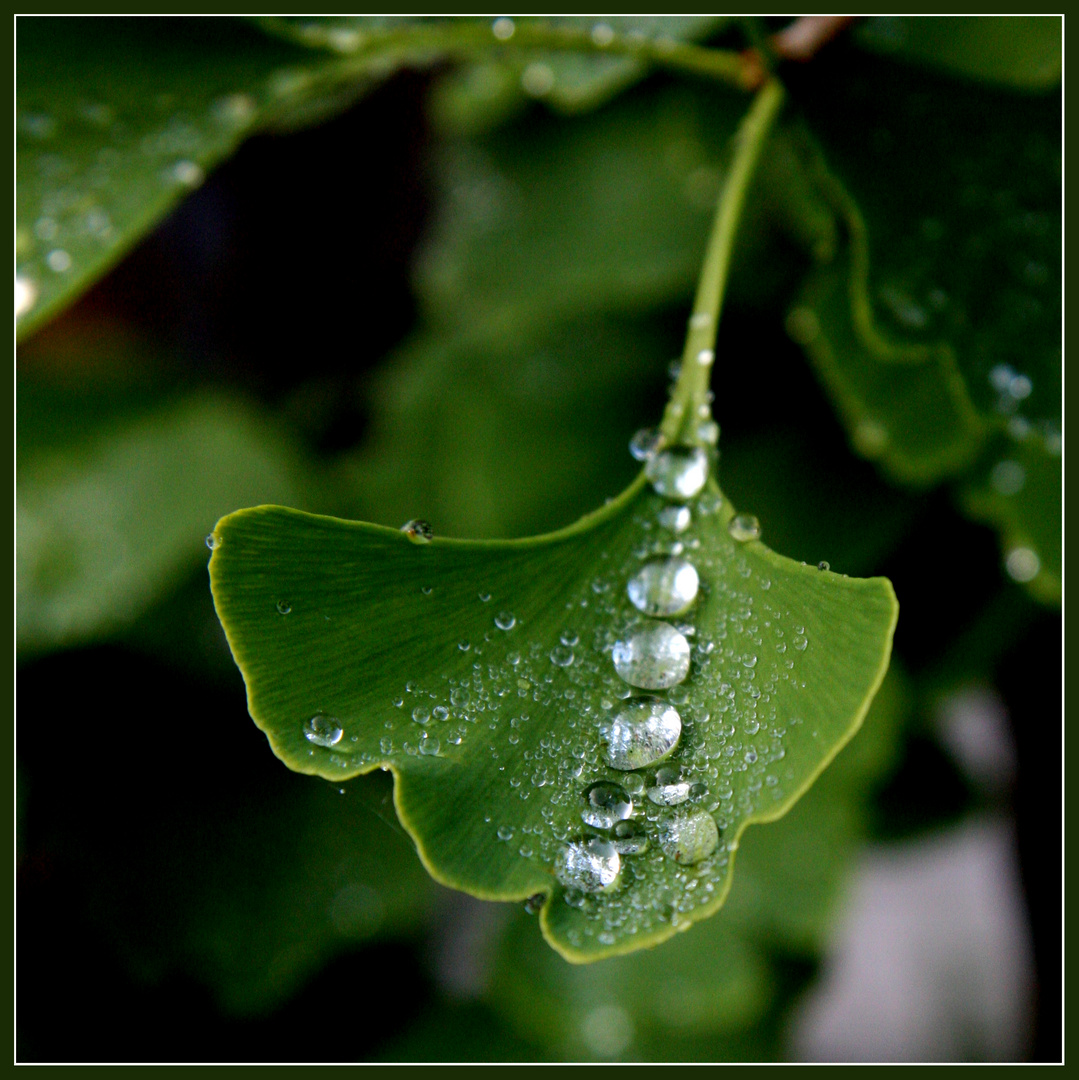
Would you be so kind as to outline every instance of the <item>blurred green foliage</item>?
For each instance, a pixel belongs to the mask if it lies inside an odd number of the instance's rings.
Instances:
[[[302,997],[341,956],[384,982],[453,931],[452,900],[427,877],[392,821],[382,776],[351,781],[344,790],[286,772],[250,726],[198,562],[203,538],[223,511],[265,500],[391,524],[427,516],[440,534],[515,537],[562,526],[623,488],[635,470],[623,447],[634,428],[659,418],[667,363],[677,352],[730,135],[748,99],[734,90],[655,74],[605,55],[496,52],[437,67],[449,53],[409,44],[407,26],[368,26],[371,48],[351,56],[347,36],[301,36],[244,20],[19,19],[17,26],[17,615],[21,668],[17,734],[21,1056],[36,1059],[155,1059],[166,1052],[100,1020],[125,1000],[169,1012],[162,988],[183,977],[210,994],[218,1017],[325,1016],[325,1002]],[[861,732],[783,821],[745,833],[730,900],[721,914],[655,951],[580,970],[561,964],[525,913],[485,939],[490,960],[480,1000],[464,1004],[433,982],[395,998],[400,1023],[337,1041],[330,1058],[529,1060],[573,1058],[768,1059],[786,1055],[784,1020],[809,981],[851,861],[881,813],[874,800],[944,691],[975,679],[1011,686],[1000,666],[1060,602],[1060,29],[1058,19],[867,20],[803,69],[781,67],[791,102],[750,194],[717,354],[715,413],[723,427],[720,481],[737,506],[758,513],[774,549],[851,574],[889,573],[902,604],[895,670]],[[133,332],[109,306],[108,281],[67,309],[140,241],[254,131],[319,127],[401,66],[432,68],[426,82],[429,230],[415,258],[416,325],[371,371],[332,376],[333,394],[361,402],[367,426],[339,452],[314,444],[295,417],[327,378],[309,370],[321,353],[356,354],[363,322],[310,327],[311,356],[288,358],[291,398],[179,361],[160,333]],[[693,20],[657,30],[739,50],[747,41],[739,24]],[[550,69],[549,109],[520,83],[530,62]],[[177,1042],[174,1056],[228,1042],[233,1026]],[[299,261],[303,274],[344,274],[348,251],[318,265]],[[401,948],[372,974],[357,948]],[[999,558],[962,514],[1001,533]],[[1037,714],[1039,679],[1025,678],[1025,709]],[[383,168],[377,143],[363,149],[366,171]],[[139,283],[145,298],[174,285],[152,277]],[[329,206],[330,218],[380,210]],[[809,367],[783,339],[806,344]]]

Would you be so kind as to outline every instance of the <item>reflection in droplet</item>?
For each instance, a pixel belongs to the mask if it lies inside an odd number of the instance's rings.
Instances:
[[[672,616],[684,613],[695,601],[699,587],[699,577],[696,568],[683,558],[667,558],[650,562],[631,578],[627,586],[627,594],[631,602],[640,611],[649,616]]]
[[[585,793],[586,807],[580,812],[584,823],[599,829],[611,829],[619,822],[629,818],[633,811],[633,804],[624,789],[618,785],[603,781],[591,785]]]
[[[664,498],[681,499],[690,499],[702,490],[708,478],[708,455],[701,447],[688,448],[674,448],[658,452],[648,460],[645,469],[646,476],[651,482],[655,491]]]
[[[705,859],[715,851],[719,841],[718,828],[713,818],[703,811],[694,814],[675,817],[664,826],[661,836],[661,845],[665,854],[676,862],[682,864],[693,864]]]
[[[556,876],[563,885],[586,892],[599,892],[612,887],[617,883],[621,867],[620,856],[611,843],[597,838],[593,838],[585,841],[569,843],[563,850],[556,866]]]
[[[332,747],[341,741],[343,730],[335,718],[317,714],[309,719],[303,726],[305,738],[310,742],[321,747]]]
[[[666,623],[656,623],[635,631],[625,639],[617,641],[612,650],[612,658],[617,674],[630,685],[645,689],[666,689],[683,681],[689,673],[690,661],[690,647],[685,636]]]
[[[607,761],[614,768],[626,771],[649,767],[667,757],[677,745],[682,730],[681,717],[673,706],[657,698],[641,698],[629,701],[611,723],[607,736]]]

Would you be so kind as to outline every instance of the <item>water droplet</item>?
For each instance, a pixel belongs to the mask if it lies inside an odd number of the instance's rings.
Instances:
[[[429,523],[421,519],[412,519],[401,526],[401,531],[405,532],[411,541],[417,543],[429,543],[433,538],[433,531]]]
[[[668,505],[658,512],[657,519],[660,525],[674,533],[679,534],[685,531],[691,523],[692,517],[689,507],[684,505]]]
[[[760,523],[754,515],[740,514],[732,518],[728,525],[728,530],[730,534],[736,541],[745,542],[759,539],[761,532]]]
[[[16,318],[25,314],[33,308],[37,301],[38,295],[38,289],[36,284],[28,278],[17,276],[15,280],[15,314]]]
[[[624,771],[646,768],[659,762],[669,755],[677,746],[682,727],[680,714],[673,706],[657,698],[640,698],[629,701],[611,723],[607,738],[607,760],[612,767]]]
[[[600,47],[605,47],[609,45],[613,42],[615,35],[614,31],[610,25],[601,22],[594,25],[591,30],[591,37],[594,43]]]
[[[572,665],[575,658],[573,650],[561,645],[555,647],[550,654],[550,660],[559,667],[566,667]]]
[[[576,646],[579,641],[579,636],[574,630],[566,630],[560,636],[560,640],[563,645],[570,647]]]
[[[700,447],[688,448],[674,448],[658,452],[649,459],[645,467],[645,475],[652,483],[654,490],[662,497],[676,499],[689,499],[695,496],[703,489],[708,477],[708,454]]]
[[[555,73],[547,64],[538,61],[529,64],[524,70],[521,77],[521,85],[526,94],[532,97],[541,98],[547,95],[553,87],[555,82]]]
[[[823,560],[818,563],[818,570],[823,571],[830,571],[830,563]]]
[[[690,796],[691,783],[687,780],[682,779],[679,768],[675,766],[665,766],[657,770],[654,784],[646,789],[646,793],[649,800],[658,805],[671,806],[680,804],[688,800]]]
[[[343,730],[335,718],[317,714],[307,721],[303,728],[306,739],[310,742],[321,747],[331,747],[336,745],[340,742],[343,735]]]
[[[515,616],[512,612],[506,611],[502,611],[495,616],[494,621],[497,628],[504,631],[509,631],[515,626],[516,622]]]
[[[627,594],[632,604],[642,613],[652,616],[670,616],[682,614],[691,606],[696,599],[699,587],[699,578],[696,568],[684,558],[668,558],[648,562],[627,584]]]
[[[205,539],[206,546],[212,551],[217,549],[220,545],[220,541],[214,533],[207,535]]]
[[[458,647],[460,651],[465,652],[469,651],[471,647],[470,641],[463,640],[458,643]]]
[[[701,349],[697,355],[697,363],[702,366],[707,366],[712,364],[714,360],[714,351],[711,349]]]
[[[794,638],[793,643],[794,648],[799,651],[805,651],[808,644],[807,638],[803,636],[798,636]]]
[[[500,840],[507,841],[513,838],[514,832],[513,828],[505,825],[502,825],[497,830],[497,835]]]
[[[558,880],[565,886],[578,889],[584,892],[599,892],[612,887],[617,883],[621,867],[621,857],[610,842],[593,838],[585,841],[570,843],[562,850],[556,869]]]
[[[387,754],[392,753],[394,748],[392,740],[388,737],[382,737],[380,740],[380,749],[382,753]]]
[[[424,706],[418,706],[412,710],[412,719],[417,723],[423,725],[428,723],[431,715],[429,709]]]
[[[626,855],[643,854],[649,849],[649,841],[646,831],[640,823],[629,820],[617,822],[614,827],[612,845],[619,854]]]
[[[419,752],[424,755],[438,755],[440,748],[440,742],[438,738],[426,732],[424,732],[419,745]]]
[[[524,903],[524,908],[527,914],[537,914],[542,908],[546,899],[546,893],[536,893],[529,897]]]
[[[677,817],[666,823],[661,834],[661,845],[665,854],[679,864],[694,864],[706,858],[716,850],[719,842],[718,828],[713,818],[703,811],[694,814]]]
[[[693,329],[704,329],[710,326],[712,322],[712,317],[710,312],[702,311],[694,314],[689,321],[689,326]]]
[[[491,601],[491,595],[488,591],[479,593],[479,600],[485,603]]]
[[[701,442],[713,447],[718,444],[720,433],[719,425],[713,419],[706,419],[698,423],[696,430],[697,437]]]
[[[1007,554],[1005,562],[1006,570],[1012,579],[1020,583],[1026,583],[1034,579],[1040,571],[1040,560],[1036,552],[1028,547],[1017,547],[1010,550]]]
[[[449,710],[444,706],[437,706],[432,711],[432,718],[437,721],[443,722],[448,720],[449,716]]]
[[[608,782],[598,782],[589,787],[585,793],[586,807],[580,814],[585,824],[601,829],[610,829],[618,822],[630,817],[633,811],[633,803],[623,788]]]
[[[612,658],[617,674],[630,685],[644,689],[666,689],[683,681],[689,673],[690,661],[690,647],[686,637],[666,623],[656,623],[631,633],[627,639],[617,641],[612,650]]]
[[[450,698],[451,703],[454,707],[461,708],[467,707],[471,702],[471,691],[465,686],[456,687],[451,691]]]
[[[421,586],[421,592],[425,595],[431,595],[434,589],[430,586]]]
[[[697,502],[697,508],[699,513],[706,516],[716,513],[722,504],[722,500],[718,493],[710,491],[706,491],[700,497]]]
[[[654,428],[642,428],[635,433],[629,442],[629,450],[635,460],[644,461],[652,457],[658,448],[662,437]]]
[[[201,184],[205,176],[204,170],[197,164],[188,160],[183,160],[176,163],[169,172],[169,179],[186,187],[193,188]]]
[[[66,250],[60,249],[54,249],[48,253],[46,260],[49,266],[54,272],[63,273],[71,269],[72,263],[72,258]]]
[[[516,27],[514,21],[507,17],[499,17],[492,24],[492,33],[495,38],[501,41],[509,40],[514,35]]]

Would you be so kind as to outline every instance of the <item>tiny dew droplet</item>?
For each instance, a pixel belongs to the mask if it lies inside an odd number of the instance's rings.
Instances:
[[[401,526],[401,530],[415,543],[429,543],[433,538],[433,531],[429,523],[421,519],[412,519]]]
[[[491,599],[491,594],[488,592],[482,592],[478,594],[480,602],[489,602]]]
[[[430,710],[423,706],[418,706],[412,710],[412,719],[417,723],[423,725],[427,724],[430,719]]]
[[[607,734],[607,761],[614,768],[625,771],[649,767],[667,757],[676,748],[682,729],[680,713],[673,707],[659,698],[631,699],[615,717]],[[635,786],[641,785],[639,778],[634,777]]]
[[[707,366],[713,363],[714,359],[714,351],[711,349],[701,349],[697,355],[697,363],[702,366]]]
[[[674,448],[658,452],[649,459],[645,467],[645,475],[652,484],[656,493],[666,498],[679,499],[691,499],[703,489],[708,477],[708,455],[701,447],[687,448]]]
[[[644,461],[650,458],[657,450],[662,436],[653,428],[641,428],[632,437],[629,444],[630,453],[637,461]]]
[[[524,909],[529,914],[535,914],[539,912],[545,903],[546,898],[546,894],[542,893],[536,893],[526,899],[524,903]]]
[[[610,829],[618,822],[629,818],[633,811],[633,803],[623,788],[618,785],[603,781],[591,785],[585,793],[586,806],[581,812],[581,817],[585,824],[601,829]]]
[[[309,719],[304,725],[304,735],[309,742],[321,747],[331,747],[336,745],[340,742],[343,735],[343,730],[335,718],[317,714]]]
[[[1005,567],[1010,577],[1016,582],[1025,583],[1032,581],[1038,574],[1041,569],[1039,555],[1029,547],[1021,546],[1010,549],[1005,560]]]
[[[492,24],[492,33],[495,38],[501,41],[509,40],[514,34],[516,29],[514,21],[510,18],[506,17],[499,17]]]
[[[682,614],[695,602],[699,587],[699,576],[694,566],[683,558],[668,558],[648,562],[627,584],[627,594],[632,604],[642,613],[652,616],[670,616]]]
[[[818,563],[818,570],[823,571],[830,571],[830,563],[823,560]]]
[[[421,587],[421,591],[424,595],[428,595],[428,596],[432,594],[433,590],[432,586],[427,586]]]
[[[278,600],[276,604],[276,609],[280,615],[287,615],[292,611],[291,604],[284,600]]]
[[[513,828],[509,826],[504,825],[497,828],[497,835],[500,840],[507,841],[513,838],[514,832]]]
[[[565,886],[587,892],[601,892],[616,885],[621,867],[620,856],[611,843],[597,838],[580,842],[573,842],[563,848],[556,867],[556,877]]]
[[[560,667],[567,667],[573,664],[575,656],[571,648],[561,645],[554,647],[550,654],[550,658],[551,662]]]
[[[205,539],[206,546],[212,551],[217,549],[221,543],[220,539],[213,533],[209,534]]]
[[[736,541],[745,542],[759,539],[761,532],[760,523],[755,516],[747,514],[740,514],[733,517],[728,525],[728,532]]]
[[[713,818],[703,811],[694,814],[676,817],[666,824],[661,835],[661,845],[665,854],[679,864],[694,864],[706,858],[716,850],[719,841],[718,828]]]
[[[497,614],[494,619],[495,626],[499,629],[504,631],[508,631],[512,629],[516,623],[516,619],[513,613],[508,611],[502,611]]]

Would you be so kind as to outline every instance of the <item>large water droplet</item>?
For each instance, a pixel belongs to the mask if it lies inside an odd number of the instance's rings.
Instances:
[[[719,841],[718,828],[713,818],[703,811],[694,814],[677,817],[666,823],[661,835],[661,845],[665,854],[676,862],[682,864],[693,864],[706,858],[716,850]]]
[[[675,766],[666,766],[657,770],[654,784],[647,789],[646,793],[650,801],[658,805],[671,806],[681,804],[689,799],[691,792],[691,782],[682,778],[680,770]]]
[[[401,531],[405,532],[409,539],[416,543],[429,543],[433,538],[433,531],[429,523],[421,519],[412,519],[401,526]]]
[[[708,455],[701,447],[688,448],[674,448],[658,452],[648,460],[645,469],[646,476],[652,483],[654,490],[662,497],[676,499],[689,499],[695,496],[703,489],[708,477]]]
[[[648,767],[667,757],[677,745],[682,729],[680,714],[673,706],[656,698],[642,698],[629,701],[612,721],[607,737],[607,761],[613,768],[626,771]]]
[[[731,519],[728,525],[728,531],[733,538],[740,542],[745,542],[759,539],[761,532],[760,523],[755,516],[747,514],[738,514]]]
[[[593,838],[585,841],[570,843],[563,849],[556,867],[556,876],[563,885],[586,892],[599,892],[615,886],[622,866],[620,856],[611,843],[597,838]]]
[[[587,806],[581,812],[582,820],[587,824],[599,829],[611,829],[619,822],[630,817],[633,811],[633,804],[624,789],[617,785],[607,782],[598,782],[586,790],[585,795]]]
[[[683,681],[688,676],[690,665],[690,647],[686,637],[666,623],[656,623],[635,631],[624,640],[617,641],[612,650],[612,658],[617,674],[630,685],[645,689],[666,689]]]
[[[335,718],[318,714],[309,719],[304,725],[304,735],[309,742],[322,747],[331,747],[340,742],[343,735],[343,729]]]
[[[649,616],[673,616],[685,612],[695,601],[699,586],[699,578],[696,568],[684,558],[668,558],[653,561],[644,566],[628,583],[627,592],[629,599],[638,610]]]

